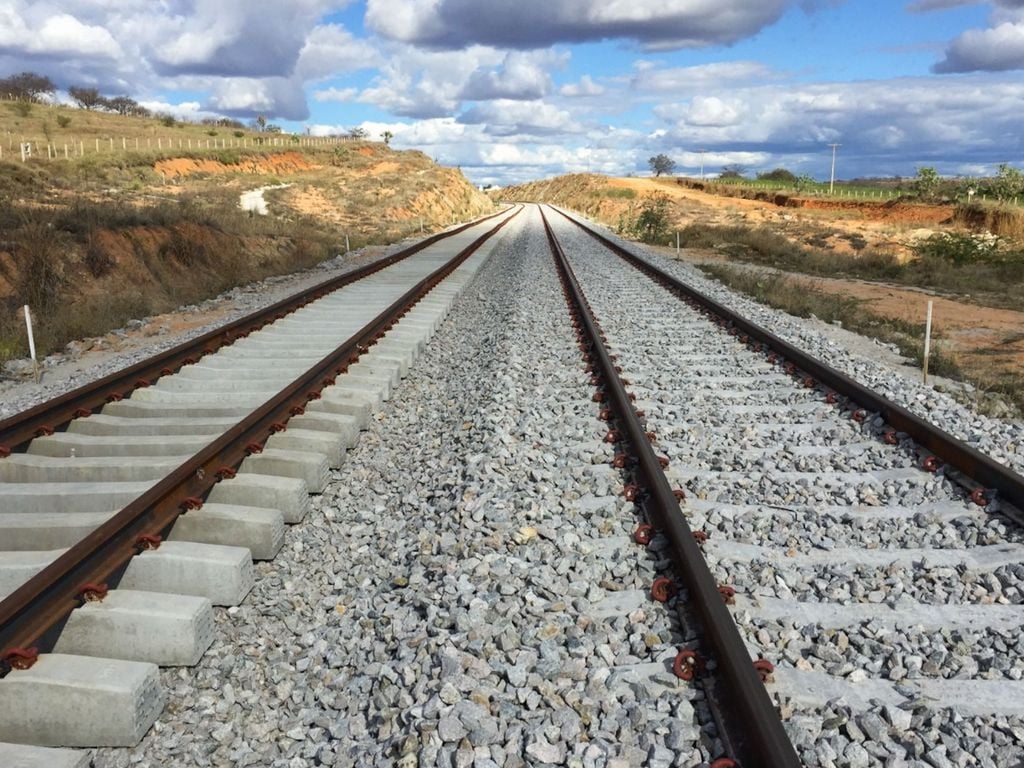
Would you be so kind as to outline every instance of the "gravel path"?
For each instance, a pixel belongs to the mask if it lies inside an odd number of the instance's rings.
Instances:
[[[681,632],[669,611],[645,597],[657,564],[631,542],[633,510],[621,500],[621,481],[608,465],[612,450],[600,441],[606,427],[600,421],[537,216],[534,212],[510,224],[506,236],[423,356],[353,451],[305,524],[290,528],[285,549],[275,561],[258,566],[262,576],[242,607],[219,613],[220,636],[197,669],[163,672],[173,703],[137,750],[100,750],[96,765],[247,765],[514,766],[556,764],[604,768],[692,766],[708,759],[700,727],[708,719],[699,695],[676,681],[669,670]]]
[[[925,681],[1020,681],[1024,675],[1019,634],[1024,609],[1003,622],[987,616],[983,608],[1024,608],[1024,536],[1019,528],[970,504],[962,490],[941,475],[922,472],[908,446],[888,447],[877,440],[877,425],[856,423],[822,402],[821,393],[801,388],[776,368],[556,215],[549,217],[638,400],[658,438],[658,448],[673,460],[668,473],[692,500],[684,506],[692,526],[712,533],[704,551],[720,583],[734,586],[743,599],[734,614],[752,652],[774,661],[787,727],[808,766],[1016,766],[1024,756],[1024,719],[1014,715],[958,713],[946,706],[976,710],[986,707],[951,685],[949,700],[924,702],[914,686]],[[879,680],[899,704],[881,713],[850,704],[863,680]],[[811,679],[804,674],[823,673],[830,682],[814,708],[789,701],[790,693]],[[974,607],[980,610],[958,621],[953,613],[932,621],[930,606]],[[799,618],[798,610],[807,603],[838,607],[825,618]],[[979,427],[979,443],[993,443],[1011,431],[990,423]],[[769,316],[754,317],[777,333],[789,329]],[[842,606],[864,606],[856,618],[844,618]],[[900,612],[916,611],[908,626],[898,620]],[[769,602],[776,615],[766,619],[761,610]],[[958,414],[951,410],[937,412],[952,422]],[[1016,704],[1024,704],[1024,688],[1017,688]],[[904,392],[889,380],[890,391]]]

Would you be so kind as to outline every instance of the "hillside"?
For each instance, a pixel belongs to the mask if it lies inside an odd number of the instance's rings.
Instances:
[[[494,204],[454,169],[440,167],[419,151],[394,151],[382,143],[263,134],[241,129],[177,123],[33,104],[26,116],[17,103],[1,102],[0,115],[0,360],[26,355],[26,342],[17,309],[28,302],[39,319],[38,340],[42,355],[60,349],[67,341],[117,328],[129,320],[208,298],[240,283],[304,268],[344,251],[346,236],[352,250],[437,229],[493,210]],[[240,195],[264,187],[269,216],[241,210]],[[20,145],[31,144],[32,157],[22,163]]]

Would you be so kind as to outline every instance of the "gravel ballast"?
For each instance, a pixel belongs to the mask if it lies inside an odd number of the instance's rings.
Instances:
[[[962,490],[943,475],[923,472],[910,445],[888,446],[878,441],[878,424],[855,422],[772,365],[555,214],[551,219],[594,311],[657,438],[657,448],[672,460],[668,472],[693,500],[683,506],[692,527],[712,534],[704,550],[719,583],[733,586],[746,602],[734,614],[751,652],[774,662],[780,691],[792,689],[805,673],[826,673],[836,681],[821,692],[821,709],[800,708],[778,693],[787,728],[808,766],[1016,766],[1024,756],[1024,747],[1003,735],[1022,733],[1020,717],[960,714],[954,686],[949,701],[916,700],[913,685],[920,681],[1019,681],[1024,671],[1017,662],[1017,633],[979,626],[930,630],[901,624],[893,618],[902,610],[926,610],[931,606],[1021,606],[1024,602],[1019,528],[968,503]],[[852,621],[841,629],[797,618],[796,604],[823,603],[891,608],[892,617]],[[882,680],[905,708],[893,722],[864,721],[871,706],[851,707],[841,696],[855,694],[859,681]],[[793,617],[769,621],[757,617],[760,598],[793,602]],[[783,337],[792,328],[768,309],[758,317],[744,305],[743,312]],[[993,423],[982,441],[997,442],[1014,428]],[[1006,546],[1008,563],[989,553]],[[955,423],[957,406],[939,414]],[[712,295],[707,280],[696,287]],[[890,392],[901,393],[898,383],[889,382]]]
[[[96,765],[333,765],[472,766],[575,765],[598,768],[698,765],[710,758],[701,729],[708,717],[699,695],[670,674],[671,661],[682,638],[672,613],[646,596],[656,563],[632,543],[633,507],[621,500],[622,482],[608,464],[612,449],[600,441],[606,427],[600,422],[547,247],[533,213],[510,224],[504,239],[390,402],[376,417],[304,524],[290,529],[284,551],[274,562],[258,565],[262,577],[242,606],[219,613],[220,637],[196,669],[163,672],[173,703],[137,750],[100,750]]]

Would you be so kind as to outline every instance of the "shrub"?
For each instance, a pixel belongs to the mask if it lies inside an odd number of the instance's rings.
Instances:
[[[959,266],[990,260],[998,254],[999,246],[999,238],[993,235],[956,232],[944,232],[935,234],[915,245],[915,251],[920,257],[944,260]]]
[[[25,101],[17,101],[13,103],[12,107],[16,114],[22,117],[28,117],[32,110],[32,103]]]
[[[641,205],[639,213],[631,228],[636,236],[645,243],[655,243],[664,242],[668,233],[668,223],[669,199],[666,195],[658,194],[645,198]]]
[[[71,116],[63,115],[58,115],[56,119],[57,124],[61,128],[67,128],[71,124],[72,120]]]

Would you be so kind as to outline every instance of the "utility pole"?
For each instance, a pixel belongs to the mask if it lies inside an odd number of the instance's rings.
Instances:
[[[707,151],[706,149],[699,149],[698,151],[700,154],[700,178],[703,182],[704,178],[704,156]]]
[[[830,182],[830,195],[832,195],[834,190],[835,174],[836,150],[841,144],[837,143],[833,143],[829,145],[832,149],[832,160]]]

